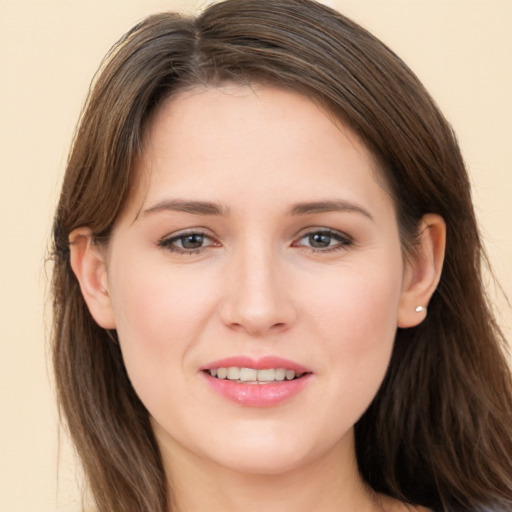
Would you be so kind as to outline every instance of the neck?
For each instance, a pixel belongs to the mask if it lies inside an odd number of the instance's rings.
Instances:
[[[177,512],[195,512],[207,510],[229,512],[254,512],[264,510],[268,512],[306,512],[332,510],[347,512],[367,512],[380,510],[375,494],[364,484],[359,474],[355,458],[353,434],[348,441],[341,444],[320,458],[305,462],[297,467],[271,474],[251,473],[238,471],[223,467],[189,452],[181,446],[168,444],[161,446],[166,472]]]

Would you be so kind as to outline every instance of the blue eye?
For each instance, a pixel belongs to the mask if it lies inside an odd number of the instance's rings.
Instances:
[[[311,248],[314,252],[328,252],[343,249],[353,244],[351,238],[339,232],[331,230],[323,230],[312,231],[302,236],[297,244],[299,246]]]
[[[213,242],[207,234],[200,232],[189,232],[163,239],[158,242],[158,246],[174,252],[190,254],[194,254],[206,247],[213,245]]]

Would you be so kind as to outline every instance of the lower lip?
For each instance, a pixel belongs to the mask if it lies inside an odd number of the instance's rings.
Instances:
[[[298,379],[287,381],[278,381],[270,383],[260,384],[248,384],[236,382],[225,379],[218,379],[209,375],[204,373],[206,380],[212,389],[227,399],[232,401],[240,405],[250,407],[267,407],[279,404],[291,398],[296,395],[305,388],[311,378],[311,374],[306,375]]]

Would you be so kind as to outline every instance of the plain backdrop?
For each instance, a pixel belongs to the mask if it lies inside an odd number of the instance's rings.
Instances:
[[[134,23],[152,12],[181,9],[190,12],[208,3],[203,1],[149,0],[99,1],[51,0],[0,0],[0,332],[2,347],[0,359],[0,512],[75,512],[81,509],[79,474],[65,432],[59,432],[47,355],[49,316],[47,284],[50,267],[45,262],[51,220],[73,131],[91,78],[105,52]],[[512,30],[512,0],[341,0],[326,2],[367,27],[391,47],[411,66],[433,95],[458,134],[474,186],[474,198],[485,242],[496,273],[505,293],[512,297]],[[502,323],[509,337],[512,331],[512,312],[502,295],[490,286]]]

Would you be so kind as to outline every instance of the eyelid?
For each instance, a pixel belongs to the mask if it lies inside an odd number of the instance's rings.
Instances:
[[[353,237],[341,231],[325,227],[308,227],[295,237],[295,240],[291,246],[302,247],[314,252],[321,253],[332,252],[337,250],[344,249],[354,244]],[[317,248],[297,243],[305,238],[314,234],[326,234],[334,239],[339,243],[323,248]]]
[[[291,246],[306,249],[312,252],[321,253],[326,253],[344,249],[354,244],[353,237],[341,231],[332,228],[311,226],[303,229],[300,233],[295,236]],[[156,244],[160,248],[180,254],[196,254],[201,252],[210,247],[219,247],[221,244],[215,237],[201,228],[192,228],[168,234],[159,239]],[[322,234],[327,235],[336,241],[337,243],[320,248],[300,243],[300,241],[313,234]],[[179,240],[194,235],[200,236],[211,242],[196,248],[188,248],[180,247],[174,243]]]
[[[158,240],[156,244],[159,248],[180,254],[196,254],[212,246],[217,246],[221,245],[216,241],[215,237],[208,233],[204,229],[198,228],[191,228],[165,235]],[[202,236],[203,238],[211,241],[211,243],[197,248],[189,249],[173,245],[177,241],[193,235]]]

